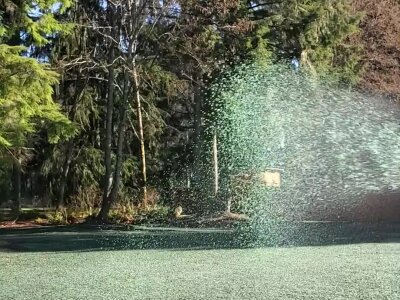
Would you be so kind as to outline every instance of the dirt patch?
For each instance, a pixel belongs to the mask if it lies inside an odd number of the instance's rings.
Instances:
[[[18,222],[12,221],[7,221],[3,222],[0,222],[0,228],[25,228],[40,227],[48,225],[49,224],[39,224],[33,221],[16,221]]]
[[[243,214],[230,213],[224,212],[217,213],[205,216],[183,216],[177,219],[171,219],[164,225],[177,227],[198,228],[214,228],[229,229],[233,227],[238,224],[249,221],[249,217]]]

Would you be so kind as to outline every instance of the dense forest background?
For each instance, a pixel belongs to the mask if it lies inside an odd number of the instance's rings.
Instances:
[[[337,85],[344,85],[370,93],[379,93],[398,101],[400,91],[400,2],[396,0],[323,0],[319,1],[299,0],[163,0],[98,0],[0,0],[0,202],[18,211],[24,206],[65,207],[98,215],[99,220],[106,220],[113,209],[147,209],[161,203],[172,206],[182,201],[201,202],[196,185],[201,153],[200,143],[204,125],[202,119],[210,86],[221,74],[238,65],[249,62],[271,64],[277,61],[299,62],[299,68],[315,76],[331,75]]]

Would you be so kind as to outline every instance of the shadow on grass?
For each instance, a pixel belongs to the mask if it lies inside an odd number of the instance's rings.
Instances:
[[[400,223],[378,223],[374,224],[362,223],[329,223],[315,222],[299,223],[282,223],[261,233],[257,234],[247,229],[228,230],[206,229],[165,228],[111,226],[105,227],[82,225],[32,228],[28,229],[0,229],[0,252],[59,252],[72,251],[76,252],[89,251],[162,249],[177,250],[192,250],[223,249],[277,246],[320,246],[363,243],[400,242]]]

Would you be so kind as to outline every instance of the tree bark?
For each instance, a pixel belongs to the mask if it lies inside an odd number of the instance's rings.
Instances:
[[[19,149],[16,153],[17,158],[16,156],[13,160],[13,192],[14,196],[13,209],[12,207],[13,213],[14,213],[18,215],[21,211],[21,178],[22,174],[21,161],[21,154]]]
[[[129,89],[129,80],[127,71],[125,71],[124,85],[122,99],[123,97],[123,102],[120,108],[120,121],[118,127],[118,139],[117,144],[116,163],[114,173],[114,178],[111,191],[106,201],[107,205],[105,206],[107,214],[110,209],[112,204],[116,199],[118,194],[121,178],[121,172],[123,161],[123,149],[125,138],[126,127],[127,115],[128,97]],[[108,215],[102,215],[104,221]]]
[[[219,186],[219,179],[218,160],[218,154],[217,139],[217,135],[218,134],[214,133],[213,138],[213,163],[214,181],[214,196],[216,200],[218,196]]]
[[[65,192],[66,185],[72,158],[73,143],[74,142],[70,141],[67,143],[66,156],[64,163],[60,180],[59,194],[57,202],[57,209],[61,208],[64,204]]]
[[[194,105],[194,166],[195,170],[198,170],[198,165],[200,162],[200,142],[201,128],[202,106],[203,106],[200,88],[196,80],[194,88],[194,93],[193,97]]]
[[[114,100],[114,86],[115,68],[114,64],[115,56],[115,48],[111,40],[111,45],[109,50],[108,65],[108,86],[107,88],[108,92],[107,96],[106,117],[106,125],[104,145],[104,156],[105,172],[103,180],[103,196],[101,209],[98,218],[103,221],[107,219],[108,213],[110,209],[111,205],[109,202],[110,186],[110,179],[112,172],[112,164],[111,162],[112,146],[113,118]],[[111,27],[111,35],[113,38],[116,34],[115,23],[115,9],[110,1],[108,1],[108,17]]]
[[[106,134],[104,144],[104,154],[105,172],[103,184],[103,202],[107,199],[110,189],[110,178],[112,171],[111,159],[112,147],[112,136],[113,126],[114,92],[114,66],[110,65],[108,69],[109,74],[108,79],[108,92],[106,112]],[[110,50],[110,58],[114,56],[113,50]]]
[[[146,158],[144,138],[142,111],[140,95],[138,75],[137,72],[136,64],[134,64],[133,69],[133,73],[134,95],[137,108],[139,135],[141,154],[140,152],[141,162],[142,183],[143,201],[143,205],[145,209],[148,205],[147,192],[147,173]]]

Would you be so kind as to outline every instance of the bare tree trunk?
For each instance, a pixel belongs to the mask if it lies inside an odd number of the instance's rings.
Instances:
[[[229,214],[231,213],[231,209],[232,199],[230,195],[229,196],[227,200],[227,202],[226,213]]]
[[[118,7],[118,21],[121,31],[126,34],[126,39],[128,46],[125,50],[119,53],[124,57],[124,63],[125,70],[122,100],[118,131],[117,154],[117,159],[114,174],[114,178],[111,191],[108,197],[103,194],[103,199],[102,208],[99,214],[100,219],[105,220],[112,203],[116,199],[119,188],[123,158],[123,149],[125,134],[125,125],[127,117],[128,97],[130,93],[130,88],[133,87],[134,93],[134,97],[137,107],[139,130],[139,137],[141,148],[141,160],[143,180],[144,205],[147,206],[146,171],[145,151],[144,142],[143,124],[141,106],[141,101],[139,89],[139,83],[136,64],[137,62],[137,46],[139,42],[139,35],[146,23],[146,16],[144,12],[148,3],[144,0],[135,1],[129,0],[123,5]],[[121,38],[112,31],[113,39],[117,41]],[[112,28],[115,28],[115,15],[112,24]],[[104,184],[109,188],[109,183]],[[111,0],[108,5],[112,5]],[[133,75],[132,79],[128,76]],[[110,170],[107,171],[111,174]]]
[[[108,69],[109,74],[108,77],[108,95],[106,111],[106,134],[104,144],[104,153],[105,173],[103,181],[103,202],[107,199],[110,189],[110,178],[112,171],[111,159],[112,147],[113,116],[114,96],[114,66],[111,65]],[[110,50],[110,58],[114,56],[113,51],[114,50]]]
[[[117,197],[119,189],[121,178],[121,172],[123,160],[123,149],[125,137],[127,113],[127,104],[128,82],[129,81],[125,80],[124,89],[123,102],[120,108],[120,119],[117,132],[118,138],[117,145],[116,162],[114,171],[112,187],[110,192],[105,200],[103,199],[101,210],[98,217],[102,221],[106,221],[108,217],[108,214],[111,208],[111,206],[115,201]]]
[[[112,188],[110,193],[107,199],[107,214],[112,204],[116,199],[118,194],[121,178],[121,171],[124,158],[123,157],[123,149],[125,138],[126,127],[127,115],[128,99],[129,87],[129,80],[127,71],[125,71],[124,85],[123,90],[123,96],[122,94],[123,102],[120,108],[120,121],[118,127],[118,139],[117,144],[116,163],[114,173],[114,178]]]
[[[197,81],[193,84],[195,84],[193,97],[194,105],[194,166],[195,170],[198,170],[198,166],[200,162],[200,142],[201,128],[202,106],[203,106],[200,88],[197,82]]]
[[[22,174],[21,161],[21,153],[19,149],[16,153],[17,158],[16,156],[13,160],[13,192],[14,196],[13,209],[13,213],[17,214],[18,215],[21,211],[21,179]]]
[[[108,203],[110,208],[112,203],[116,200],[119,189],[121,178],[121,172],[123,161],[123,149],[125,137],[127,113],[126,105],[123,105],[120,110],[120,115],[121,119],[118,128],[118,140],[117,144],[116,163],[114,173],[114,179],[111,191],[109,195],[107,203]]]
[[[217,200],[219,188],[219,179],[218,160],[218,153],[217,140],[217,136],[216,131],[213,136],[213,163],[214,181],[214,196]]]
[[[108,88],[106,112],[106,128],[104,144],[104,156],[105,172],[103,180],[103,196],[101,209],[99,213],[98,218],[102,221],[106,220],[112,203],[109,203],[109,196],[111,184],[110,179],[112,172],[112,164],[111,162],[112,146],[113,118],[114,100],[114,86],[115,68],[114,64],[115,56],[115,47],[112,43],[114,41],[110,41],[111,45],[109,49],[108,66]],[[108,19],[110,23],[111,27],[111,38],[115,37],[116,33],[115,24],[115,18],[116,18],[114,5],[108,0]]]
[[[146,157],[144,139],[143,121],[140,95],[138,75],[136,65],[134,62],[133,71],[134,95],[137,108],[139,135],[141,153],[141,163],[142,181],[143,201],[143,205],[145,209],[148,205],[147,196],[147,174]]]
[[[69,172],[71,162],[72,158],[73,143],[74,142],[70,141],[67,143],[66,156],[64,163],[60,180],[59,194],[57,202],[57,209],[61,208],[64,204],[65,193],[65,189]]]

